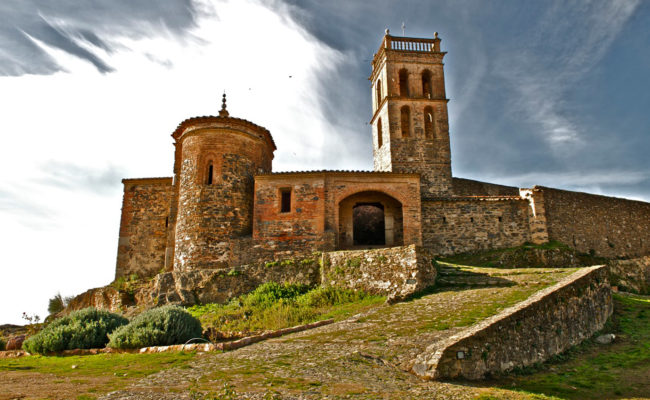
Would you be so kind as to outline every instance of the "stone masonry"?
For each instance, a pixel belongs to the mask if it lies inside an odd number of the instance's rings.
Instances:
[[[540,244],[555,239],[586,253],[611,257],[634,257],[650,254],[650,204],[641,202],[540,187],[524,189],[452,177],[449,126],[441,38],[401,38],[386,33],[372,62],[370,81],[373,108],[370,119],[375,171],[326,171],[272,172],[272,162],[276,148],[270,131],[249,121],[229,116],[224,99],[218,116],[188,118],[172,133],[175,149],[173,178],[125,179],[116,271],[116,277],[128,275],[153,276],[163,271],[176,274],[207,270],[219,271],[276,260],[311,256],[313,252],[418,246],[435,255],[517,246],[527,242]]]

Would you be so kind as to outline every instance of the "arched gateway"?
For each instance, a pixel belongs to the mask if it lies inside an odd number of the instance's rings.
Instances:
[[[404,245],[402,204],[394,198],[384,193],[376,191],[364,191],[349,196],[340,201],[338,208],[339,213],[338,224],[338,248],[371,247],[383,247]]]

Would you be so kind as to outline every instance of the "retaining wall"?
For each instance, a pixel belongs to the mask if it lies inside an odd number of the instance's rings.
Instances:
[[[553,286],[538,292],[526,300],[453,336],[442,342],[434,343],[415,359],[412,370],[417,375],[426,379],[454,378],[481,379],[491,374],[544,361],[591,336],[603,327],[613,310],[607,267],[597,266],[581,269]]]
[[[321,283],[325,285],[340,286],[388,296],[391,301],[403,298],[434,284],[436,276],[436,270],[431,261],[433,259],[420,247],[412,245],[397,247],[367,250],[339,251],[322,254]]]

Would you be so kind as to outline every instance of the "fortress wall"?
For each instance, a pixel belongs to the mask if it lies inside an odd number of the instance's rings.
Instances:
[[[454,177],[452,180],[452,191],[454,195],[459,196],[519,196],[519,189],[516,187],[507,186],[467,179]]]
[[[621,290],[639,294],[650,295],[650,256],[647,256],[639,258],[626,260],[609,260],[610,274],[610,281],[613,286],[617,286]]]
[[[476,198],[427,200],[422,202],[422,226],[423,246],[438,254],[449,254],[518,246],[530,240],[530,207],[525,199],[513,198]]]
[[[146,179],[126,179],[122,181],[124,185],[124,192],[119,237],[116,271],[116,278],[129,275],[134,273],[140,276],[154,276],[164,267],[168,219],[173,190],[171,178],[150,178]]]
[[[635,257],[650,254],[650,203],[542,187],[535,187],[533,191],[534,197],[542,197],[545,209],[547,227],[549,239],[559,241],[572,247],[581,252],[592,252],[605,257]]]
[[[496,373],[545,361],[590,337],[602,328],[613,311],[613,307],[607,267],[597,266],[581,269],[557,284],[538,292],[526,300],[447,339],[433,344],[415,359],[413,369],[414,374],[426,379],[462,378],[469,379],[481,379],[492,373]]]

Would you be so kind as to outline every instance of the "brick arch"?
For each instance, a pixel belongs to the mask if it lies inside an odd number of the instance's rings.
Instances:
[[[402,206],[406,205],[410,205],[410,203],[406,197],[401,193],[391,189],[385,185],[381,184],[379,185],[364,185],[360,188],[357,186],[347,189],[337,194],[335,201],[336,208],[338,208],[340,202],[351,196],[359,193],[368,192],[377,192],[382,193],[397,200]]]
[[[381,241],[373,244],[387,247],[405,244],[404,243],[403,216],[404,212],[402,204],[399,200],[381,191],[367,190],[359,190],[354,193],[340,199],[337,203],[336,210],[336,215],[337,247],[342,249],[349,248],[362,244],[357,242],[357,232],[358,226],[364,226],[363,217],[363,212],[357,215],[355,210],[357,205],[376,205],[382,209],[381,231]]]

